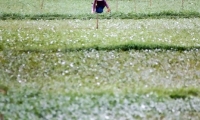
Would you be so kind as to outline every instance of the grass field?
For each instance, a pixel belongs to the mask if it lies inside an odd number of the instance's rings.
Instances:
[[[99,20],[99,29],[96,29],[96,19],[77,19],[42,20],[18,19],[14,20],[8,19],[0,21],[0,119],[11,120],[28,120],[26,119],[43,120],[94,120],[155,119],[189,119],[196,120],[200,119],[200,56],[199,52],[200,46],[200,20],[198,16],[183,18],[178,15],[176,19],[168,19],[164,18],[154,19],[126,19],[104,18]],[[32,2],[15,0],[11,2],[10,0],[4,1],[0,0],[1,13],[26,15],[69,14],[73,16],[81,16],[89,13],[88,1],[82,1],[74,0],[74,2],[61,0],[57,2],[53,0],[44,1],[43,9],[40,9],[41,1]],[[177,13],[180,11],[199,12],[199,1],[195,0],[189,1],[185,0],[183,9],[180,1],[173,4],[166,4],[168,1],[152,1],[151,7],[148,1],[136,1],[138,6],[145,6],[143,7],[135,7],[137,11],[128,8],[135,1],[119,1],[118,11],[124,14],[134,12],[147,14],[154,13],[156,14],[163,11],[173,11]],[[109,0],[110,5],[115,8],[116,2]],[[76,6],[81,6],[80,9],[72,9]],[[117,14],[117,9],[112,9]]]
[[[23,1],[21,0],[11,0],[3,1],[5,0],[0,0],[0,19],[4,20],[11,19],[30,19],[35,20],[42,19],[46,19],[50,20],[55,19],[93,19],[97,16],[91,14],[91,6],[92,1],[84,0],[80,2],[80,0],[61,0],[57,1],[53,0],[40,0],[33,2],[30,0]],[[200,18],[200,0],[164,0],[163,1],[159,0],[153,0],[155,1],[147,0],[122,0],[124,1],[109,0],[108,2],[112,11],[111,14],[105,13],[100,16],[100,18],[113,19],[111,18],[118,19],[135,19],[158,18],[191,18],[193,17]]]
[[[59,49],[62,51],[85,49],[97,48],[102,49],[113,49],[122,48],[122,50],[124,45],[128,49],[135,46],[135,49],[141,49],[145,48],[153,49],[157,48],[170,49],[174,47],[174,49],[181,49],[199,48],[200,46],[199,38],[200,38],[199,32],[200,32],[199,25],[200,27],[199,18],[195,19],[180,19],[176,20],[170,19],[134,20],[118,20],[114,19],[108,20],[99,20],[99,26],[100,28],[96,30],[96,20],[65,20],[43,21],[29,21],[25,20],[21,21],[1,21],[1,35],[2,49],[29,50],[42,51],[51,50],[56,51]]]
[[[46,13],[63,14],[73,14],[71,15],[80,14],[84,14],[91,13],[91,8],[93,0],[81,0],[83,1],[77,0],[58,0],[60,1],[52,0],[44,0],[43,5],[42,7],[42,0],[38,0],[33,2],[30,0],[22,1],[24,0],[0,0],[1,9],[1,13],[10,13],[31,14],[42,14]],[[112,12],[117,12],[128,13],[132,12],[139,13],[152,13],[166,11],[173,11],[177,12],[182,11],[193,11],[200,12],[200,7],[199,9],[200,1],[198,0],[184,0],[182,4],[182,0],[153,0],[150,6],[150,0],[118,0],[118,7],[117,5],[117,1],[115,0],[108,0],[108,2],[112,10]]]

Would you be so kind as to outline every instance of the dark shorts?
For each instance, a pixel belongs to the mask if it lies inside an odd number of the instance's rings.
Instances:
[[[97,6],[96,9],[96,13],[102,13],[105,6]]]

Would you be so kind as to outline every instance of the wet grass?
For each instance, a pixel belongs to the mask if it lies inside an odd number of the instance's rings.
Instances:
[[[138,50],[148,49],[151,50],[155,49],[176,50],[181,51],[186,50],[199,49],[199,30],[199,18],[193,19],[180,19],[176,20],[172,19],[166,19],[130,20],[117,20],[113,19],[109,20],[99,20],[99,29],[96,29],[96,22],[94,19],[81,21],[82,20],[73,20],[35,21],[24,20],[22,21],[15,20],[15,21],[0,21],[1,29],[1,50],[12,50],[40,52],[56,51],[75,51],[95,49],[98,50],[120,50],[125,51],[133,49]]]
[[[200,79],[199,30],[200,27],[199,18],[193,19],[162,19],[132,20],[100,20],[99,29],[95,29],[95,20],[70,20],[38,21],[22,20],[24,21],[12,20],[0,21],[0,43],[1,47],[0,56],[0,113],[7,119],[92,119],[191,119],[199,119],[200,105],[200,91],[199,87]]]
[[[96,29],[96,24],[95,15],[90,14],[91,2],[75,0],[45,1],[41,10],[41,1],[6,1],[0,0],[0,9],[1,7],[0,20],[0,119],[18,119],[22,120],[33,119],[69,119],[73,120],[80,119],[86,120],[90,119],[109,120],[120,119],[118,120],[131,119],[191,119],[196,120],[200,119],[200,91],[199,87],[200,79],[200,56],[199,51],[200,43],[199,0],[185,1],[182,7],[180,1],[169,0],[160,2],[159,0],[153,0],[151,6],[148,1],[119,1],[118,10],[116,7],[116,1],[109,1],[112,10],[112,14],[100,14],[99,29]]]

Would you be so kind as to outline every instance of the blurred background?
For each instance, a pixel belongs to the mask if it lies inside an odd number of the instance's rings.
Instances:
[[[7,13],[34,14],[48,14],[46,13],[55,14],[84,14],[91,13],[91,8],[93,0],[35,0],[37,1],[29,0],[0,0],[0,13],[3,14]],[[200,12],[200,0],[107,0],[108,3],[111,8],[112,12],[133,13],[153,13],[167,11],[177,12],[184,11]]]

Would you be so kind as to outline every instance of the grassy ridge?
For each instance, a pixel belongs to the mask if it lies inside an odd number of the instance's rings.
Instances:
[[[148,13],[150,14],[141,13],[135,14],[137,13],[120,13],[118,12],[110,14],[103,14],[99,16],[99,19],[158,19],[165,18],[169,19],[186,18],[200,18],[200,14],[199,12],[185,11],[180,12],[166,11],[162,11],[164,12],[156,13]],[[95,19],[96,17],[96,15],[88,14],[77,15],[67,14],[46,14],[30,15],[26,15],[14,13],[4,13],[0,14],[0,19],[3,20],[21,20],[25,19],[34,20],[51,20],[72,19],[82,19],[86,20],[91,19]]]

